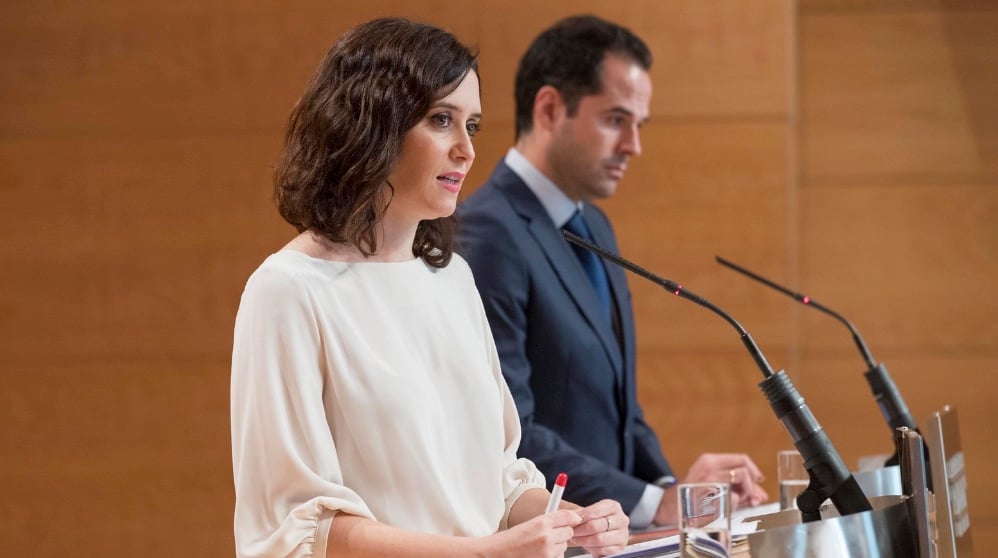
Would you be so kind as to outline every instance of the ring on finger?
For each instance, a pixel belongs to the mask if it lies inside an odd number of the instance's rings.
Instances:
[[[605,518],[607,522],[607,526],[605,531],[607,531],[611,530],[612,526],[612,521],[610,517],[611,516],[605,516]]]

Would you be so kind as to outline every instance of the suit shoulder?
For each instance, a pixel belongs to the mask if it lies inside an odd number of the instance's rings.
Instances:
[[[500,189],[496,183],[490,180],[482,185],[458,206],[457,213],[459,220],[463,216],[476,216],[512,211],[512,207],[508,198]]]
[[[512,229],[516,227],[518,222],[522,221],[506,194],[493,181],[487,182],[458,206],[456,214],[457,220],[457,234],[459,239],[469,239],[473,237],[488,236],[499,234],[510,234]]]

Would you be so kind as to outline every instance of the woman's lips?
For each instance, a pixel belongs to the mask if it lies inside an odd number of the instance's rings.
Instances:
[[[451,192],[456,193],[460,191],[463,179],[465,175],[459,172],[449,172],[451,173],[446,173],[437,177],[437,181],[446,189]]]

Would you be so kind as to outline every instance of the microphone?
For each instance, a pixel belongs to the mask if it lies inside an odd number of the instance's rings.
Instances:
[[[709,309],[734,327],[765,378],[759,385],[775,414],[790,435],[795,446],[802,456],[810,478],[809,486],[796,498],[804,522],[820,520],[820,504],[830,498],[841,516],[871,510],[872,507],[825,432],[783,370],[775,373],[749,334],[733,317],[702,297],[684,289],[681,285],[658,276],[649,271],[570,232],[563,230],[563,234],[569,242],[595,253],[603,258],[660,286],[672,293]]]
[[[864,375],[876,400],[881,412],[893,435],[897,428],[904,427],[919,432],[918,428],[901,395],[883,363],[876,364],[869,349],[857,330],[851,322],[836,312],[822,305],[805,295],[794,292],[778,284],[719,256],[715,256],[716,261],[721,264],[787,295],[801,303],[834,317],[848,328],[852,335],[853,339],[868,367]],[[886,461],[885,466],[897,465],[899,461],[898,449],[895,444],[894,454]],[[931,478],[928,482],[931,491]]]

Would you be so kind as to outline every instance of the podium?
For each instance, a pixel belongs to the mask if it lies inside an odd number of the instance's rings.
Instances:
[[[747,536],[750,555],[754,558],[777,558],[782,557],[805,558],[908,558],[917,557],[908,509],[900,497],[888,497],[871,498],[874,510],[844,516],[823,518],[822,520],[808,523],[793,523],[793,516],[800,516],[795,510],[781,512],[760,518],[760,527],[765,530]]]
[[[799,511],[792,510],[756,517],[761,530],[748,536],[750,556],[761,558],[793,557],[798,558],[969,558],[973,553],[967,498],[967,484],[956,410],[946,406],[927,421],[924,439],[911,429],[899,428],[895,437],[902,465],[856,475],[875,509],[839,517],[834,508],[826,504],[821,511],[821,520],[801,524]],[[927,448],[936,492],[927,489],[923,442]]]
[[[966,495],[967,483],[956,410],[947,406],[927,420],[924,439],[916,431],[903,427],[896,429],[895,439],[900,465],[882,468],[869,475],[857,474],[857,481],[864,489],[873,509],[843,516],[828,501],[820,508],[820,520],[804,523],[797,509],[744,518],[745,522],[758,521],[757,531],[748,535],[746,543],[733,550],[733,555],[763,558],[973,558],[973,551]],[[619,556],[636,557],[676,557],[676,543],[652,545],[650,540],[629,547]],[[929,458],[935,492],[929,492],[927,483],[926,452]]]
[[[942,410],[932,415],[925,426],[925,437],[929,452],[935,492],[934,497],[936,534],[938,558],[966,558],[973,553],[967,497],[967,484],[962,447],[960,439],[957,410],[945,405]]]

